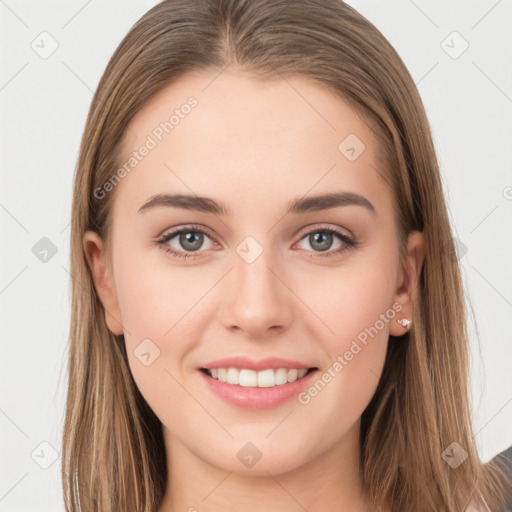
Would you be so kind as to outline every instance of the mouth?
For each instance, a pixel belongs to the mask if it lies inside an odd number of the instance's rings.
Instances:
[[[304,368],[287,368],[283,367],[269,368],[264,368],[258,371],[250,369],[229,367],[225,368],[206,368],[202,367],[198,372],[210,392],[231,405],[240,408],[259,410],[277,407],[297,397],[306,388],[312,385],[319,371],[318,367]]]
[[[278,388],[303,379],[313,372],[318,370],[318,367],[296,369],[290,368],[270,368],[258,371],[247,369],[231,368],[200,368],[200,371],[212,379],[227,384],[240,387],[251,388]]]

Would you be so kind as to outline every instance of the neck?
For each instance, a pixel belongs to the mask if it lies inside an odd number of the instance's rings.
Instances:
[[[200,512],[206,509],[210,512],[232,512],[239,511],[242,504],[244,512],[259,512],[263,509],[267,512],[299,512],[319,510],[326,512],[366,512],[369,508],[363,496],[359,456],[359,421],[335,445],[327,448],[324,452],[312,459],[308,458],[307,453],[317,451],[312,447],[305,447],[302,465],[283,472],[259,471],[263,474],[240,474],[209,463],[185,446],[164,427],[164,434],[168,463],[168,479],[165,496],[158,512],[175,512],[179,511]]]

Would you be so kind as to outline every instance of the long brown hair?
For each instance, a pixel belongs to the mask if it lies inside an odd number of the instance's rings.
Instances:
[[[220,71],[230,64],[263,79],[291,75],[305,75],[336,93],[364,115],[375,134],[386,161],[385,175],[393,191],[401,251],[410,230],[424,231],[427,247],[414,311],[413,330],[399,343],[389,343],[384,370],[376,393],[361,420],[361,456],[364,487],[375,504],[387,503],[396,512],[460,512],[479,492],[493,512],[503,507],[504,477],[496,463],[481,463],[474,441],[468,389],[468,338],[462,282],[429,125],[417,88],[400,57],[380,32],[353,8],[337,0],[164,0],[145,14],[129,31],[110,59],[94,95],[83,134],[75,176],[71,228],[72,304],[68,369],[69,379],[63,441],[62,478],[67,512],[157,511],[165,490],[167,471],[162,426],[137,389],[128,365],[123,336],[116,336],[108,330],[102,305],[96,293],[81,241],[86,230],[97,230],[108,248],[113,193],[100,198],[95,193],[118,171],[120,148],[128,123],[150,97],[189,71],[203,70]],[[454,470],[441,456],[451,446],[468,453],[467,459]]]

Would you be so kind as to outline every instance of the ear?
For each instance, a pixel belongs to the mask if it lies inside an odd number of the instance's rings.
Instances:
[[[83,241],[83,246],[92,275],[96,290],[105,311],[105,319],[108,327],[111,332],[116,335],[123,335],[123,328],[121,320],[121,316],[116,294],[114,283],[109,265],[105,253],[103,242],[100,236],[95,231],[88,231],[84,234]]]
[[[400,303],[402,308],[390,325],[390,334],[394,336],[400,336],[406,333],[407,329],[398,323],[397,320],[404,318],[412,321],[414,305],[418,291],[418,285],[425,254],[425,238],[423,233],[418,231],[413,231],[409,234],[406,254],[403,263],[398,273],[394,298],[394,302]]]

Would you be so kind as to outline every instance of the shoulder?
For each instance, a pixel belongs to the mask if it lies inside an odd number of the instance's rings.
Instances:
[[[504,462],[505,464],[509,482],[510,482],[510,488],[512,491],[512,445],[508,448],[497,455],[492,459],[493,462],[496,461]],[[512,497],[507,506],[503,512],[512,512]]]
[[[512,478],[512,446],[510,446],[510,447],[499,454],[492,460],[495,460],[501,458],[505,460],[507,464],[510,471],[511,476]]]
[[[512,489],[512,445],[509,448],[496,455],[490,462],[500,462],[500,465],[504,463],[509,482],[510,482],[510,489]],[[475,501],[472,501],[465,510],[464,512],[490,512],[490,508],[484,505],[483,508],[475,503]],[[498,512],[512,512],[512,501],[510,501],[505,508]]]

